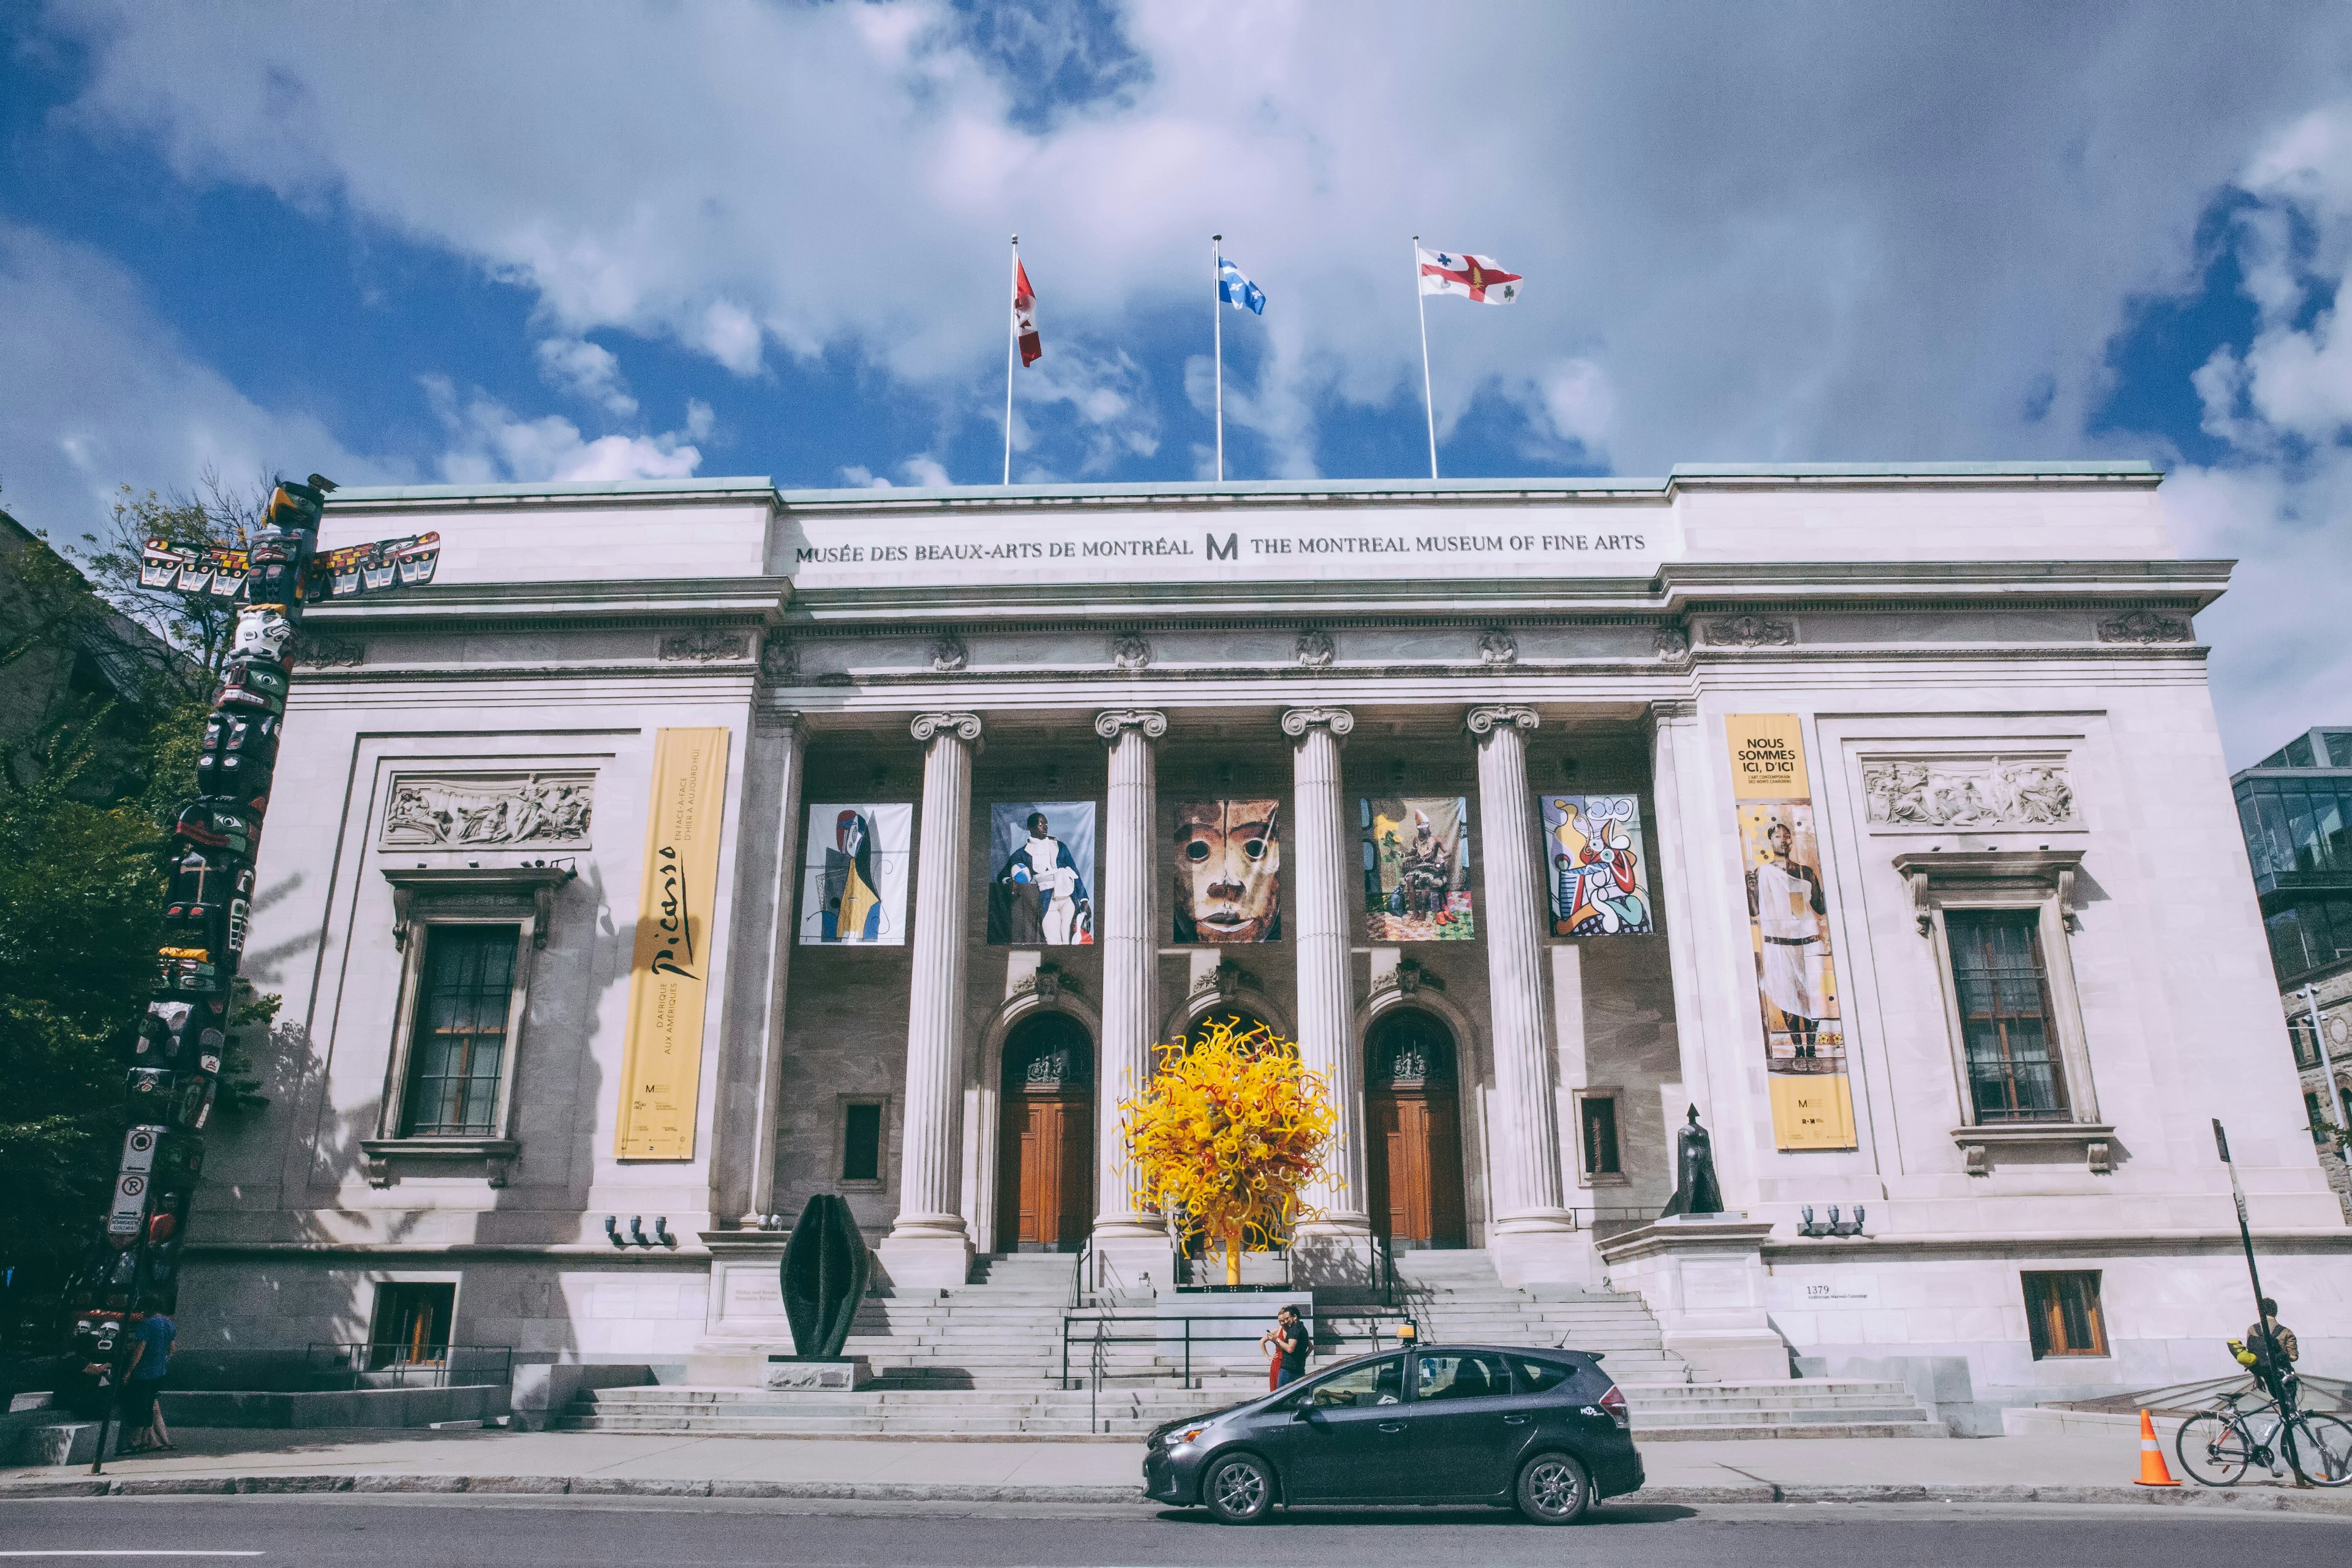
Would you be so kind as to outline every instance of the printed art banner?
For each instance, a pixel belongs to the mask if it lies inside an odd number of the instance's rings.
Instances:
[[[1727,721],[1737,826],[1742,850],[1776,1143],[1780,1150],[1852,1149],[1857,1144],[1826,898],[1800,720],[1794,715],[1733,715]]]
[[[913,813],[911,804],[833,804],[809,806],[802,886],[800,939],[804,945],[904,945]]]
[[[1173,941],[1181,943],[1256,943],[1281,939],[1279,802],[1267,799],[1178,803],[1174,807],[1175,825],[1171,865]]]
[[[1368,939],[1379,942],[1471,940],[1476,935],[1468,878],[1467,804],[1464,797],[1370,797],[1360,802],[1364,883]]]
[[[1554,936],[1648,935],[1654,930],[1654,909],[1647,886],[1639,796],[1632,795],[1545,795],[1538,796],[1549,862],[1547,886]]]
[[[987,942],[1001,945],[1088,945],[1097,941],[1092,897],[1096,852],[1096,805],[1090,802],[1022,802],[994,804],[992,808],[992,867],[987,918]]]
[[[659,729],[656,737],[646,857],[633,954],[615,1153],[621,1159],[688,1160],[693,1157],[720,837],[723,824],[730,732],[728,729]]]

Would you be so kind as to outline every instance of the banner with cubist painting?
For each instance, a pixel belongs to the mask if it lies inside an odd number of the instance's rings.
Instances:
[[[1543,795],[1538,797],[1544,827],[1548,898],[1553,934],[1564,937],[1643,935],[1654,931],[1654,904],[1649,891],[1638,795]]]
[[[903,945],[906,941],[908,889],[913,814],[911,804],[823,804],[810,805],[802,878],[800,939],[804,945]]]
[[[1360,802],[1367,937],[1376,942],[1474,940],[1475,929],[1468,876],[1469,842],[1466,799],[1451,797],[1370,797]]]
[[[1795,715],[1732,715],[1727,721],[1734,801],[1767,1060],[1768,1084],[1777,1147],[1782,1150],[1843,1150],[1857,1146],[1827,893],[1800,721]]]
[[[1088,945],[1097,941],[1093,891],[1096,859],[1096,805],[1090,802],[1023,802],[993,804],[986,927],[988,942],[1000,945]]]

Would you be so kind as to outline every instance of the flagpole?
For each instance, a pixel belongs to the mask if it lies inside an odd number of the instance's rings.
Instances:
[[[1215,363],[1215,431],[1216,479],[1221,484],[1224,478],[1222,406],[1222,311],[1220,296],[1222,289],[1221,235],[1213,235],[1213,288],[1212,298],[1213,356]]]
[[[1018,339],[1018,324],[1017,312],[1010,302],[1013,296],[1017,296],[1019,269],[1017,232],[1011,237],[1012,257],[1008,282],[1012,292],[1007,304],[1008,344],[1004,426],[1003,484],[1009,487],[1013,437],[1013,372],[1017,355]]]
[[[1414,256],[1414,278],[1424,375],[1424,400],[1427,426],[1431,479],[1435,481],[1439,477],[1433,418],[1433,399],[1432,395],[1426,325],[1425,295],[1421,286],[1419,236],[1413,236],[1412,242]]]

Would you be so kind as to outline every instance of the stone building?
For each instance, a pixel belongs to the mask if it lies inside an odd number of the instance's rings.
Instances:
[[[554,1358],[656,1363],[790,1348],[775,1288],[779,1230],[814,1193],[845,1194],[902,1296],[961,1284],[980,1255],[1083,1247],[1088,1287],[1169,1298],[1183,1265],[1128,1179],[1116,1108],[1205,1018],[1270,1026],[1332,1083],[1343,1136],[1288,1259],[1297,1281],[1359,1282],[1419,1248],[1483,1252],[1506,1284],[1637,1291],[1701,1380],[1965,1358],[1979,1399],[2021,1402],[2211,1376],[2250,1311],[2213,1117],[2227,1123],[2273,1289],[2319,1371],[2341,1360],[2350,1238],[2305,1129],[2241,842],[2185,832],[2230,794],[2192,616],[2223,592],[2228,564],[2178,557],[2147,465],[1678,468],[1669,479],[777,492],[765,479],[338,491],[322,544],[436,530],[444,553],[432,587],[313,608],[289,717],[246,970],[282,997],[271,1108],[215,1147],[183,1331],[257,1345],[436,1335]],[[1690,1111],[1709,1132],[1727,1215],[1660,1224]]]

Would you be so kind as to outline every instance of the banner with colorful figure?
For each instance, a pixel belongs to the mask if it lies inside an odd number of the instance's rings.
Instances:
[[[1654,930],[1654,907],[1647,886],[1639,797],[1633,795],[1542,795],[1538,797],[1545,830],[1548,901],[1554,936],[1648,935]]]
[[[1776,1143],[1780,1150],[1843,1150],[1857,1146],[1827,900],[1800,719],[1793,715],[1733,715],[1727,721],[1737,829],[1739,834]]]
[[[1475,930],[1468,877],[1467,802],[1463,796],[1367,798],[1360,802],[1368,940],[1376,942],[1474,940]]]

